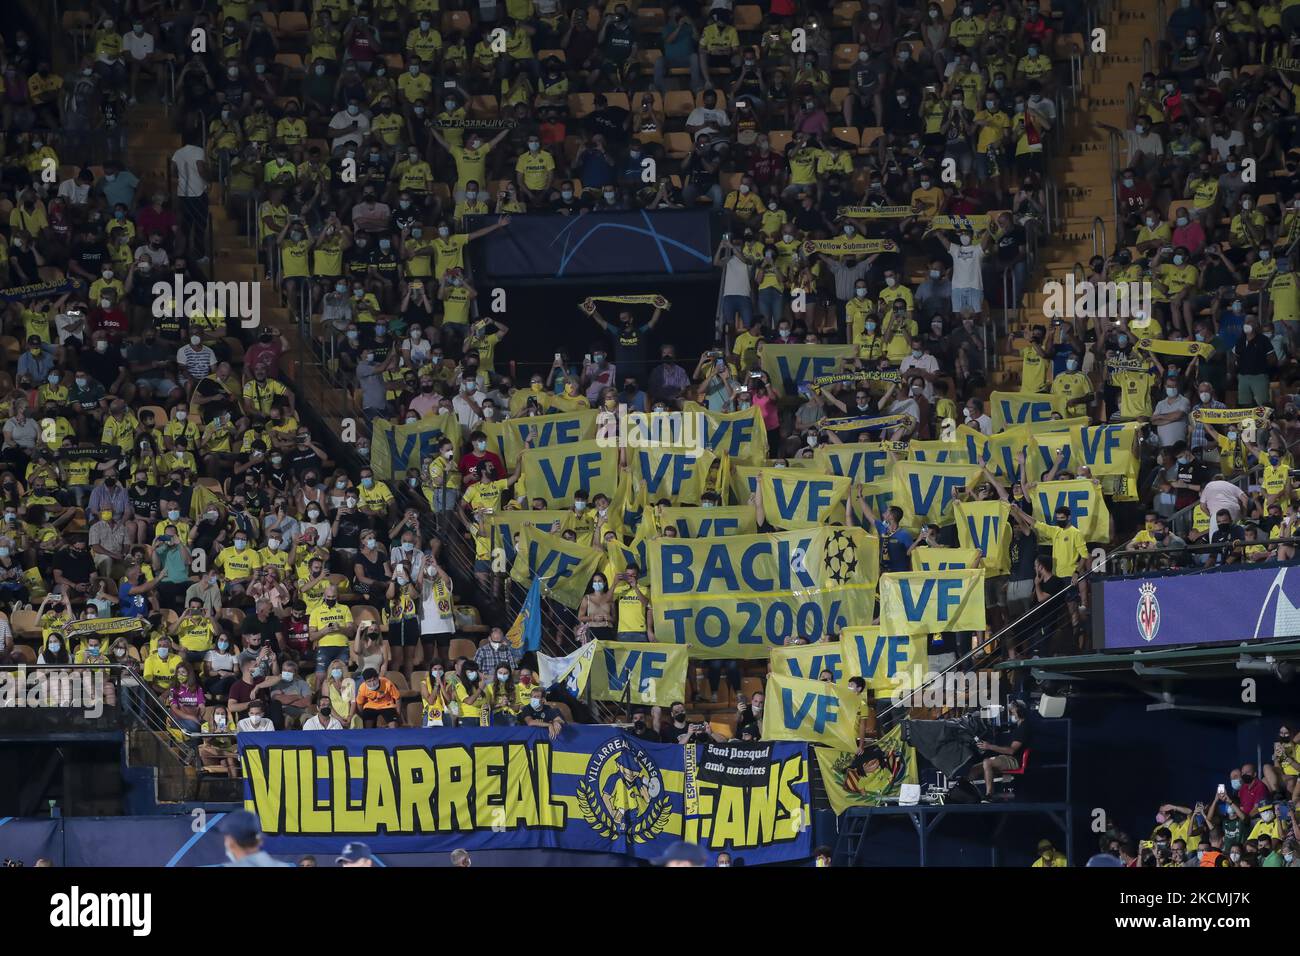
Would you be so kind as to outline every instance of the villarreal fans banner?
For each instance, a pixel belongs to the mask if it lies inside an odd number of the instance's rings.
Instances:
[[[953,519],[952,504],[959,491],[972,487],[980,475],[979,466],[957,463],[908,462],[896,462],[892,469],[894,504],[900,507],[904,514],[901,524],[910,528],[917,528],[926,523],[952,524]]]
[[[954,510],[959,544],[963,548],[978,550],[983,556],[983,564],[989,576],[1008,574],[1010,569],[1010,546],[1012,534],[1009,505],[1001,501],[960,501],[955,504]]]
[[[765,690],[766,699],[762,721],[762,736],[768,740],[797,740],[826,745],[838,750],[856,749],[858,712],[863,700],[847,688],[819,680],[790,677],[774,671],[768,675]]]
[[[382,481],[404,478],[408,468],[420,468],[424,462],[436,456],[439,443],[445,438],[451,440],[455,448],[461,448],[461,429],[455,414],[449,413],[424,417],[412,424],[396,424],[385,419],[376,419],[372,427],[371,453],[370,464],[376,478]]]
[[[765,460],[768,454],[767,434],[762,422],[761,411],[756,405],[745,411],[726,413],[715,413],[694,402],[685,402],[681,416],[698,416],[701,425],[698,432],[702,435],[703,450],[725,455],[733,461],[756,464]],[[652,413],[653,418],[674,413]]]
[[[706,451],[699,453],[659,448],[629,448],[629,467],[637,485],[651,502],[666,498],[675,505],[697,505],[706,489],[710,470],[719,459],[714,453]]]
[[[823,671],[829,672],[834,683],[843,685],[851,675],[845,672],[842,648],[838,642],[820,642],[774,648],[770,654],[771,671],[791,677],[812,680],[819,679]]]
[[[801,385],[811,384],[814,380],[837,372],[843,363],[853,360],[858,354],[858,347],[851,345],[799,344],[784,345],[776,344],[764,344],[761,353],[763,371],[767,373],[773,389],[778,397],[785,395],[794,396]]]
[[[626,701],[632,704],[668,706],[684,697],[686,685],[689,651],[683,646],[655,643],[599,641],[590,665],[589,678],[592,698],[605,701]]]
[[[805,744],[769,743],[761,760],[752,746],[735,759],[745,766],[745,773],[727,774],[733,760],[729,748],[647,743],[611,727],[569,725],[552,741],[545,728],[468,728],[428,730],[273,732],[237,736],[245,780],[245,804],[261,821],[268,852],[335,854],[344,843],[361,839],[375,852],[448,852],[452,850],[545,848],[625,854],[644,859],[662,855],[665,845],[680,839],[699,844],[710,852],[742,853],[751,864],[807,858],[810,852],[808,755]]]
[[[971,570],[889,573],[881,575],[879,583],[881,605],[879,626],[888,633],[917,635],[931,633],[965,631],[983,631],[986,627],[984,596],[984,568]]]
[[[655,636],[659,642],[689,645],[695,658],[764,658],[790,636],[813,638],[842,629],[852,621],[871,620],[879,567],[879,542],[860,528],[826,528],[778,533],[689,540],[662,538],[647,542]]]
[[[612,499],[617,489],[619,477],[619,450],[615,443],[605,444],[594,440],[532,449],[524,451],[522,474],[527,494],[530,498],[543,498],[551,508],[563,508],[571,505],[576,491],[585,490],[590,497],[602,492]]]
[[[825,748],[816,748],[817,758],[831,807],[837,815],[854,806],[878,806],[899,795],[903,784],[916,784],[919,780],[915,749],[902,741],[902,727],[898,725],[859,754],[854,747],[847,751],[835,751]]]
[[[819,469],[830,475],[848,477],[855,483],[872,483],[887,477],[891,454],[888,444],[879,442],[860,443],[824,444],[818,446],[814,453],[814,459]]]
[[[1049,524],[1059,508],[1070,508],[1070,524],[1080,530],[1088,541],[1106,542],[1110,540],[1110,515],[1099,483],[1088,479],[1073,479],[1040,483],[1033,489],[1033,502],[1040,520]]]

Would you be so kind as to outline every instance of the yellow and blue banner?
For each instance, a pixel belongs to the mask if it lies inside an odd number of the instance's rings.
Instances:
[[[843,685],[852,674],[846,674],[842,649],[838,642],[819,641],[814,643],[773,648],[770,657],[770,667],[773,672],[797,678],[812,680],[820,679],[821,671],[829,671],[835,684]]]
[[[553,508],[571,506],[575,492],[584,489],[590,497],[602,492],[612,499],[618,490],[620,474],[619,463],[619,448],[613,443],[605,444],[594,440],[526,450],[523,454],[523,466],[522,475],[529,498],[542,498]]]
[[[656,639],[689,646],[696,658],[765,658],[791,636],[814,638],[841,630],[852,622],[872,620],[880,553],[879,539],[860,528],[822,528],[799,531],[705,539],[657,538],[646,543]]]
[[[592,699],[651,706],[657,705],[666,707],[684,698],[690,653],[686,647],[661,643],[598,641],[591,663],[589,681]]]
[[[838,372],[843,364],[858,358],[858,346],[848,345],[806,344],[782,344],[764,343],[760,354],[763,368],[777,397],[795,395],[800,385],[810,385],[815,380]]]
[[[1064,416],[1067,404],[1065,397],[1048,393],[993,391],[990,396],[990,415],[995,433],[1011,427],[1051,420],[1054,413]]]
[[[876,626],[846,628],[839,637],[846,680],[855,676],[862,677],[867,687],[878,697],[897,697],[922,686],[928,665],[927,635],[885,634]]]
[[[765,687],[766,700],[762,720],[762,735],[765,740],[794,740],[820,744],[838,750],[856,750],[858,713],[862,699],[845,687],[823,681],[791,677],[774,671],[768,675]]]
[[[719,457],[708,451],[699,454],[668,448],[628,448],[628,464],[637,488],[646,500],[652,502],[667,498],[673,505],[697,505],[707,488],[710,471]]]
[[[1109,510],[1099,483],[1089,479],[1072,479],[1039,483],[1032,491],[1032,502],[1035,508],[1037,519],[1047,524],[1052,524],[1056,510],[1063,507],[1069,507],[1071,525],[1082,531],[1086,540],[1097,542],[1110,540],[1110,519]]]
[[[679,538],[703,538],[733,535],[751,535],[757,532],[755,509],[747,505],[738,506],[686,507],[664,506],[654,518],[660,528],[671,526],[675,527]]]
[[[905,527],[915,529],[926,523],[947,524],[952,522],[952,504],[957,492],[971,487],[979,477],[979,466],[957,463],[936,463],[900,461],[892,469],[894,504],[901,508],[904,514],[901,524]]]
[[[596,423],[598,411],[591,409],[580,410],[536,416],[520,416],[497,422],[483,422],[478,427],[487,437],[489,450],[496,452],[511,470],[520,453],[527,448],[554,447],[592,440],[596,437]]]
[[[766,521],[776,529],[793,530],[826,524],[832,521],[843,521],[844,505],[852,483],[850,478],[812,473],[803,473],[801,469],[762,469],[758,475],[758,486]]]
[[[1014,529],[1011,524],[1010,505],[1000,500],[983,501],[963,501],[956,504],[954,510],[959,544],[964,548],[976,549],[984,555],[983,565],[988,575],[993,576],[1008,574],[1010,570],[1010,546]]]
[[[856,484],[876,482],[888,478],[890,463],[889,443],[877,442],[857,443],[825,444],[819,445],[814,454],[814,460],[823,472],[831,475],[848,477]]]
[[[729,413],[715,413],[696,403],[686,402],[683,407],[685,414],[700,415],[703,423],[703,449],[724,456],[734,461],[756,464],[765,460],[768,454],[767,433],[762,421],[761,412],[755,405],[746,410]]]
[[[921,546],[912,551],[911,558],[912,571],[917,572],[942,571],[953,569],[969,569],[980,565],[981,555],[977,549],[964,547]]]
[[[592,576],[603,568],[606,557],[605,552],[526,525],[520,533],[520,547],[510,569],[510,578],[521,585],[531,586],[535,579],[540,579],[547,595],[574,610],[579,606]]]
[[[986,629],[984,590],[985,570],[981,568],[970,570],[951,570],[939,572],[903,572],[882,574],[879,581],[880,603],[880,628],[888,633],[917,635],[943,632],[966,631],[982,631]]]
[[[506,634],[506,640],[511,647],[520,652],[534,652],[539,649],[541,637],[541,600],[542,577],[535,575],[518,614]]]
[[[725,850],[756,864],[808,858],[811,848],[808,751],[806,745],[776,742],[757,745],[738,755],[728,746],[647,743],[612,727],[567,725],[554,741],[545,728],[444,728],[435,733],[414,729],[238,734],[239,753],[244,772],[245,806],[259,817],[269,853],[336,853],[345,842],[363,839],[376,853],[542,848],[622,854],[644,859],[659,857],[670,843],[681,840],[702,845],[711,856]]]
[[[460,423],[453,413],[425,416],[412,424],[399,424],[383,419],[376,419],[371,428],[371,454],[369,463],[377,480],[386,481],[405,478],[408,468],[420,468],[425,461],[436,456],[438,444],[444,437],[452,441],[458,451],[462,445]]]

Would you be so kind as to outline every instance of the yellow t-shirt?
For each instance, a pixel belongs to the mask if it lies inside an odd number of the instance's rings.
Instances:
[[[336,603],[334,607],[330,607],[323,602],[310,611],[308,618],[309,630],[329,630],[327,634],[319,640],[317,647],[347,647],[349,638],[342,629],[352,623],[351,611],[341,603]]]

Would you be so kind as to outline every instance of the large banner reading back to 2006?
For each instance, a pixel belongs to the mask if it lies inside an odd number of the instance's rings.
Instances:
[[[271,853],[337,853],[347,841],[363,840],[376,852],[448,852],[454,850],[544,848],[622,853],[645,859],[660,856],[668,844],[679,839],[700,844],[710,852],[741,852],[751,864],[799,859],[810,855],[808,750],[805,744],[775,742],[723,745],[649,744],[609,726],[569,726],[553,741],[541,727],[240,734],[238,740],[245,777],[245,803],[259,818]]]
[[[659,538],[646,543],[656,641],[690,645],[692,658],[765,658],[791,636],[804,636],[811,641],[856,622],[872,620],[879,565],[879,540],[859,528],[823,528],[789,532],[704,539]]]

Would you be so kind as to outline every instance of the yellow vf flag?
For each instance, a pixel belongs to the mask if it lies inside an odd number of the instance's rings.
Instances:
[[[857,750],[856,724],[860,699],[846,688],[822,681],[790,677],[774,672],[768,675],[765,691],[766,695],[761,734],[765,740],[783,740],[804,741],[825,745],[837,750]]]
[[[777,397],[794,396],[801,385],[810,385],[812,381],[839,371],[842,365],[857,358],[859,350],[857,346],[849,345],[803,344],[767,344],[763,345],[761,354],[763,370],[767,374]]]
[[[1051,525],[1056,511],[1061,508],[1069,508],[1071,525],[1079,529],[1088,541],[1108,541],[1110,537],[1110,516],[1100,483],[1089,479],[1073,479],[1040,483],[1033,489],[1033,503],[1040,520]]]
[[[654,516],[660,529],[670,526],[675,527],[679,538],[706,538],[740,534],[748,535],[757,533],[756,516],[754,508],[746,506],[686,507],[664,506]]]
[[[729,460],[757,464],[766,459],[768,454],[767,433],[763,425],[760,408],[753,406],[747,410],[729,413],[715,413],[694,402],[685,402],[683,414],[700,416],[703,423],[703,449],[726,456]]]
[[[917,528],[926,523],[950,524],[952,519],[951,505],[958,490],[970,487],[979,477],[979,466],[955,463],[900,462],[893,466],[893,504],[900,507],[904,513],[902,524],[909,528]]]
[[[706,490],[710,469],[719,458],[714,453],[706,451],[697,455],[683,450],[656,448],[629,448],[629,466],[639,491],[643,491],[646,500],[652,502],[665,498],[677,505],[697,505]]]
[[[523,453],[523,478],[528,496],[545,499],[552,508],[564,508],[572,504],[574,494],[579,490],[585,490],[590,497],[601,492],[613,498],[617,492],[620,477],[618,448],[615,443],[606,444],[596,441],[586,441],[531,449]]]
[[[487,437],[489,450],[495,451],[511,469],[521,452],[527,448],[551,447],[592,440],[596,437],[597,410],[583,409],[576,411],[534,416],[520,416],[497,422],[482,422],[478,427]]]
[[[590,667],[589,680],[592,698],[605,701],[629,701],[633,704],[669,706],[675,701],[683,699],[686,686],[689,652],[686,647],[659,643],[598,641]]]
[[[606,557],[605,552],[541,530],[531,525],[521,528],[519,549],[510,570],[511,579],[524,586],[529,586],[536,575],[541,577],[548,596],[573,609],[578,607],[592,576],[603,567]]]
[[[883,634],[878,626],[846,628],[839,637],[845,680],[855,676],[862,677],[866,685],[878,697],[898,697],[922,686],[928,666],[928,635]]]
[[[1010,505],[1001,501],[963,501],[956,504],[954,509],[959,543],[962,548],[976,549],[984,554],[983,564],[988,576],[1008,575],[1010,569],[1010,547],[1013,531],[1010,521]]]
[[[458,450],[461,446],[461,429],[455,414],[448,414],[426,416],[411,424],[397,424],[384,419],[376,419],[372,427],[371,454],[370,465],[377,480],[386,481],[404,478],[409,467],[420,468],[423,463],[436,456],[438,445],[445,436]]]
[[[952,569],[969,569],[980,565],[981,557],[979,551],[973,548],[961,547],[954,548],[948,547],[925,546],[916,548],[911,555],[912,570],[916,572],[941,571]]]
[[[764,469],[759,472],[759,490],[767,523],[780,530],[792,530],[820,525],[844,519],[843,505],[853,482],[847,478],[788,469]]]
[[[887,445],[879,442],[847,443],[836,444],[832,442],[819,445],[814,453],[814,460],[821,471],[827,474],[847,477],[857,484],[875,482],[888,478],[891,459]]]
[[[990,396],[991,409],[990,413],[995,433],[1006,428],[1052,420],[1053,412],[1064,416],[1067,402],[1064,396],[1033,392],[1011,392],[993,391]]]
[[[933,633],[959,631],[981,631],[986,629],[984,590],[985,570],[981,568],[970,570],[952,570],[937,572],[907,572],[882,574],[879,582],[880,604],[880,628],[887,633],[919,635]]]
[[[770,660],[771,671],[802,679],[814,680],[819,679],[823,671],[830,671],[834,684],[843,685],[852,674],[846,672],[843,659],[844,654],[840,643],[820,641],[812,644],[784,646],[772,649]]]
[[[902,725],[895,727],[859,754],[855,751],[837,752],[817,747],[816,752],[824,786],[833,812],[840,815],[853,806],[879,806],[900,795],[902,784],[916,784],[919,779],[915,749],[902,741]]]

